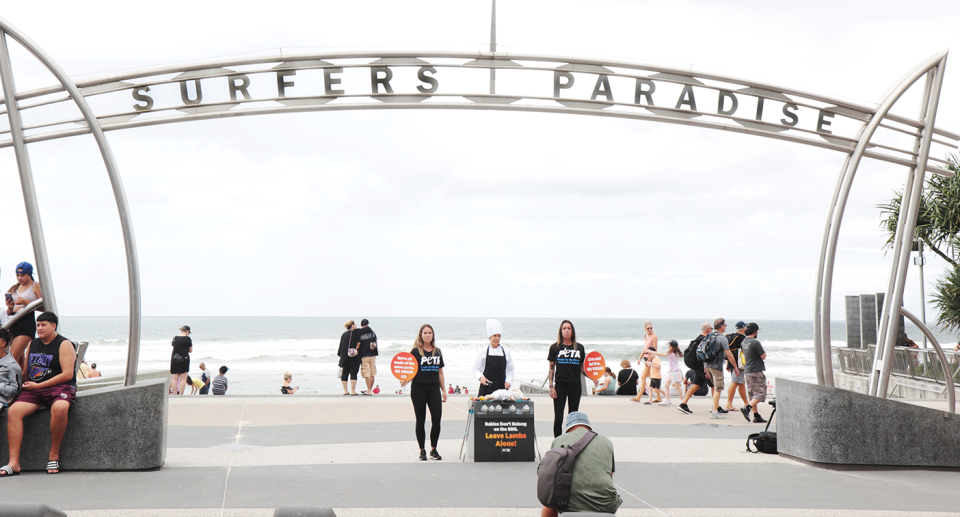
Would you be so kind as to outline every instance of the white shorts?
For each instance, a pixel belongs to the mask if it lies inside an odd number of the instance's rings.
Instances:
[[[682,384],[682,382],[681,375],[679,370],[668,371],[668,379],[674,383],[681,384]]]

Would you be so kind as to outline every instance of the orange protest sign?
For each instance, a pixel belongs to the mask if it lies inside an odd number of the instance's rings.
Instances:
[[[587,377],[592,380],[598,380],[602,377],[605,370],[605,361],[602,355],[596,351],[592,351],[586,355],[584,365],[584,367]]]
[[[415,377],[418,371],[418,365],[415,357],[411,354],[407,352],[401,352],[396,354],[391,361],[391,370],[394,376],[401,381],[410,381]]]

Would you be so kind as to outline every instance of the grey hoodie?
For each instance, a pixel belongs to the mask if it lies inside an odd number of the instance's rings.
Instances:
[[[9,406],[19,393],[21,389],[22,373],[20,366],[9,353],[0,359],[0,403]]]

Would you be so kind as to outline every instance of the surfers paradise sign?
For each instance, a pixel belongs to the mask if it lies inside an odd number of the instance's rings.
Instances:
[[[95,109],[100,126],[106,131],[193,120],[288,112],[364,109],[474,109],[576,114],[637,119],[720,129],[791,141],[847,153],[855,149],[859,132],[876,112],[876,108],[788,88],[712,74],[624,62],[501,53],[408,52],[355,52],[330,54],[279,55],[156,68],[79,81],[80,92]],[[40,123],[25,125],[27,143],[88,133],[83,118],[45,119]],[[903,146],[874,142],[864,154],[869,157],[910,166],[916,156],[910,139]],[[65,102],[61,86],[19,93],[17,98],[31,101],[21,112]],[[917,121],[887,113],[884,130],[906,135],[919,129]],[[941,131],[934,142],[953,147],[956,135]],[[930,171],[941,167],[943,151],[931,155]],[[487,79],[491,69],[497,71],[496,85]],[[0,131],[0,147],[12,145],[11,140],[3,141]]]
[[[15,148],[38,271],[44,282],[44,306],[56,312],[56,302],[25,144],[91,133],[99,146],[117,202],[125,244],[130,294],[130,336],[125,384],[135,384],[139,351],[140,317],[139,268],[131,218],[118,168],[104,132],[169,123],[273,113],[369,109],[425,109],[494,110],[611,117],[694,126],[778,139],[838,151],[845,156],[829,208],[823,233],[814,304],[815,353],[818,383],[833,386],[830,325],[833,268],[845,205],[862,158],[870,158],[908,167],[894,247],[893,260],[871,380],[871,394],[886,396],[907,269],[925,173],[949,174],[941,157],[956,149],[960,135],[934,127],[948,52],[932,56],[904,75],[876,105],[864,105],[811,92],[712,73],[618,61],[493,52],[358,52],[268,56],[153,68],[74,82],[35,43],[8,22],[0,18],[0,70],[9,129],[0,130],[0,147]],[[53,86],[16,93],[6,39],[13,38],[38,59],[58,80]],[[891,113],[891,108],[920,78],[924,79],[919,116],[912,118]],[[948,392],[952,395],[952,379],[947,378]]]

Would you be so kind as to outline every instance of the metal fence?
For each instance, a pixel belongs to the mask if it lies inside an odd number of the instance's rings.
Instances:
[[[893,354],[892,376],[932,382],[945,385],[946,381],[945,375],[951,375],[955,382],[960,382],[960,354],[953,350],[943,350],[948,360],[946,372],[940,362],[934,349],[928,348],[896,347]],[[876,347],[871,345],[866,349],[860,349],[841,347],[832,347],[833,368],[847,374],[869,377],[871,373]]]

